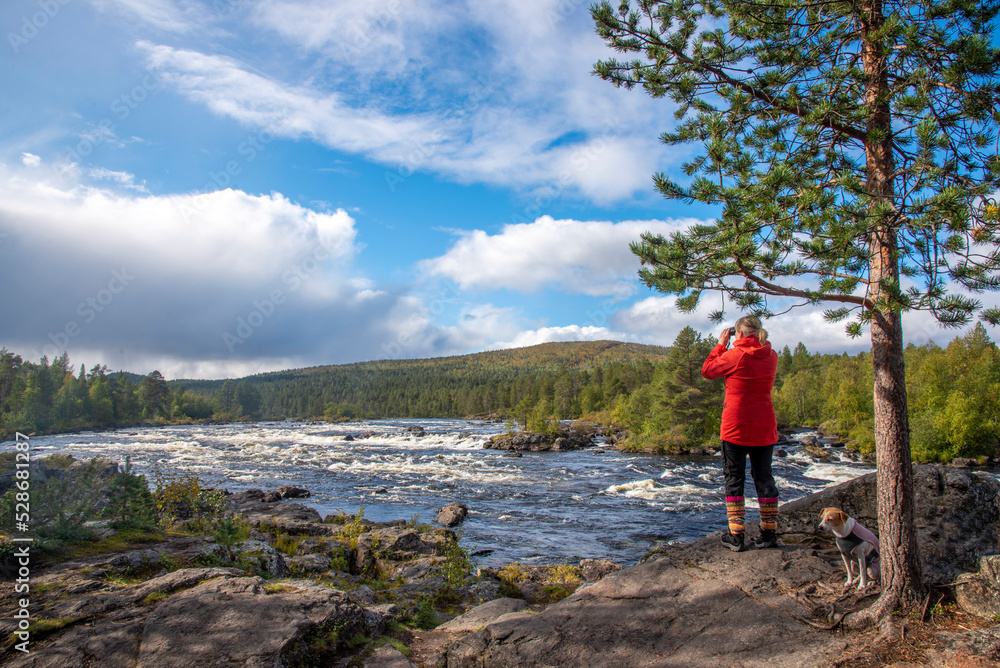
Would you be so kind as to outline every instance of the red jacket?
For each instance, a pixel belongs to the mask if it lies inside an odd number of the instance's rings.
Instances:
[[[735,444],[747,446],[762,446],[773,445],[778,439],[775,414],[771,394],[777,367],[777,356],[768,343],[761,344],[754,334],[735,339],[731,348],[727,349],[720,344],[715,346],[703,365],[702,374],[705,378],[714,379],[722,377],[726,378],[725,399],[721,425],[721,439]]]

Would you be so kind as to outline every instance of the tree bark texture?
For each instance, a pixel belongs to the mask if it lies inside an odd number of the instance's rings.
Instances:
[[[914,519],[913,479],[906,395],[901,316],[888,297],[899,283],[898,233],[892,204],[895,199],[893,179],[894,160],[889,101],[886,50],[883,44],[867,38],[884,23],[882,0],[870,0],[861,6],[861,29],[864,33],[862,57],[867,80],[866,105],[869,111],[865,147],[870,213],[874,217],[870,239],[870,263],[871,335],[874,373],[874,435],[876,443],[879,532],[881,551],[882,596],[870,610],[873,622],[914,597],[922,588]]]

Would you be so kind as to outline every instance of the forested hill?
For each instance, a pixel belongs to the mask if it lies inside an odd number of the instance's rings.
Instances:
[[[456,356],[413,359],[389,359],[338,365],[331,365],[256,374],[247,378],[255,382],[273,382],[321,374],[336,374],[346,372],[444,373],[460,376],[481,371],[503,375],[552,371],[560,369],[577,370],[591,369],[613,363],[636,363],[646,359],[653,363],[667,359],[671,348],[649,345],[605,340],[590,342],[554,342],[519,348],[495,350]],[[226,381],[191,380],[181,379],[170,381],[171,386],[182,385],[189,389],[216,388]]]
[[[699,370],[715,343],[686,326],[669,348],[612,342],[549,343],[531,347],[444,358],[381,361],[276,372],[223,381],[166,381],[157,370],[144,376],[112,371],[100,364],[74,372],[67,354],[34,363],[0,347],[0,441],[20,432],[28,434],[210,419],[218,421],[299,418],[463,417],[488,414],[514,419],[535,431],[554,431],[559,420],[583,418],[627,429],[629,436],[619,447],[669,452],[717,441],[724,383],[704,379]],[[933,343],[905,346],[911,450],[917,461],[949,461],[955,457],[1000,457],[1000,352],[981,323],[943,348]],[[801,344],[781,349],[773,397],[779,425],[814,425],[822,423],[869,451],[873,446],[873,368],[870,354],[812,354]]]
[[[482,413],[507,412],[519,405],[533,407],[541,397],[549,396],[554,403],[575,403],[582,385],[593,383],[597,371],[599,385],[605,385],[605,370],[613,377],[625,376],[612,384],[631,388],[639,365],[648,369],[667,360],[670,348],[612,341],[547,343],[523,348],[497,350],[459,356],[406,360],[385,360],[266,373],[232,381],[171,380],[170,387],[218,399],[222,412],[246,413],[247,408],[264,417],[459,417]]]

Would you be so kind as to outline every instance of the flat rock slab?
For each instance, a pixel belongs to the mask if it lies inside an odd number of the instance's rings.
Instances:
[[[384,645],[371,654],[363,663],[363,668],[416,668],[416,665],[400,651],[391,645]]]
[[[172,596],[156,607],[147,618],[136,658],[138,668],[167,668],[175,666],[280,666],[280,658],[310,629],[336,620],[359,631],[364,629],[363,612],[356,606],[347,602],[342,593],[302,580],[285,583],[282,589],[269,593],[259,578],[243,577],[223,578],[211,580]]]
[[[793,546],[736,554],[720,546],[716,535],[658,559],[613,574],[535,615],[511,614],[452,644],[447,654],[448,668],[480,666],[577,666],[626,668],[648,666],[699,668],[766,666],[770,668],[798,668],[804,665],[820,665],[839,656],[843,646],[835,633],[820,631],[798,620],[810,612],[782,592],[798,588],[836,571],[810,548]]]
[[[257,577],[240,577],[232,568],[183,569],[134,586],[61,598],[40,611],[40,617],[66,620],[66,627],[34,642],[30,655],[8,654],[0,659],[5,667],[60,668],[95,665],[104,668],[174,668],[178,666],[266,668],[282,665],[297,665],[307,651],[310,633],[338,628],[347,636],[357,633],[379,635],[394,611],[392,606],[363,607],[348,600],[343,592],[308,580],[293,580],[270,584]]]
[[[453,633],[476,631],[508,613],[519,612],[528,607],[528,603],[522,599],[499,598],[475,607],[456,618],[438,627],[437,630]]]

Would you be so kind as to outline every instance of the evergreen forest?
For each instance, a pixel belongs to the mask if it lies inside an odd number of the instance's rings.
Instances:
[[[704,380],[699,370],[715,342],[688,327],[681,331],[670,348],[608,341],[555,343],[444,358],[378,361],[259,374],[240,379],[166,381],[157,370],[143,376],[96,367],[74,371],[67,354],[33,363],[5,349],[0,350],[0,436],[11,438],[16,431],[34,434],[152,424],[247,420],[387,418],[501,418],[540,432],[555,430],[558,420],[586,419],[628,431],[621,448],[656,452],[678,452],[716,442],[724,392],[724,382]],[[949,461],[957,457],[1000,457],[1000,352],[980,324],[944,347],[931,343],[905,347],[913,459],[920,461]],[[824,425],[866,454],[874,449],[871,354],[815,354],[802,343],[781,349],[774,398],[780,426]]]

